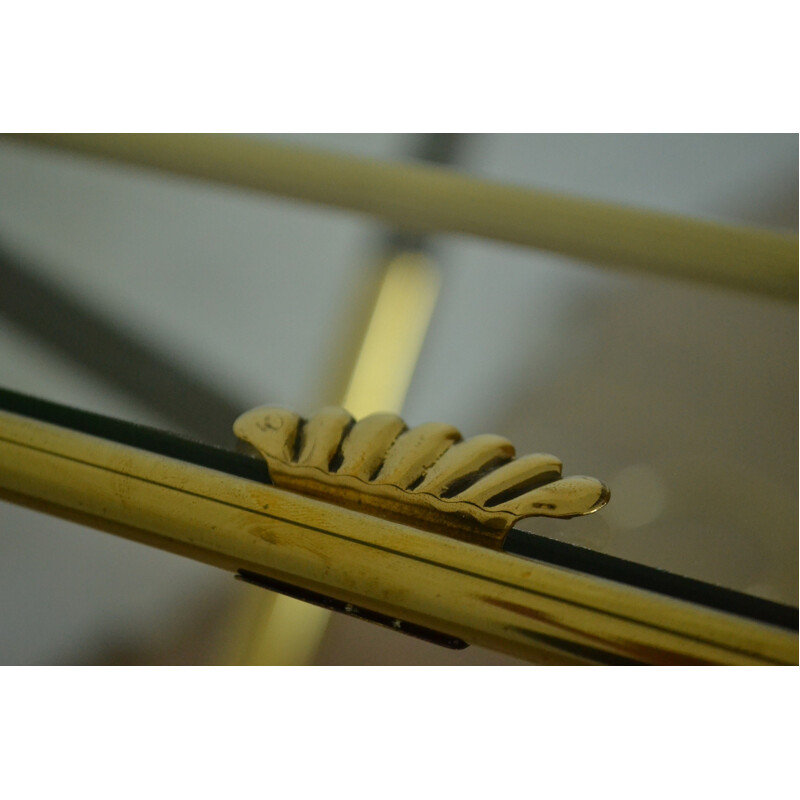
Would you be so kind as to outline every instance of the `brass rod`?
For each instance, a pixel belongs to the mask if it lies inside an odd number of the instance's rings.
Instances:
[[[421,253],[395,253],[383,268],[383,274],[368,325],[353,361],[342,404],[358,418],[377,411],[401,411],[437,297],[440,279],[436,265]],[[242,632],[229,649],[237,663],[252,665],[311,665],[319,649],[332,612],[290,597],[253,589],[247,596],[236,628]]]
[[[9,134],[12,138],[223,184],[369,214],[409,231],[467,234],[539,249],[600,265],[660,276],[692,280],[797,302],[798,236],[723,224],[479,180],[442,167],[391,163],[300,148],[270,141],[205,134]]]
[[[8,412],[0,412],[0,497],[75,520],[233,571],[244,569],[531,661],[582,663],[613,661],[674,664],[797,664],[798,640],[795,632],[579,572],[486,549],[287,492],[261,483]]]

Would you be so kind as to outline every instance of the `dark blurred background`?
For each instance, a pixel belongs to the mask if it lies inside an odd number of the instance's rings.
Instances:
[[[443,276],[441,291],[404,410],[407,422],[447,421],[469,435],[490,431],[510,437],[519,452],[542,450],[561,456],[567,472],[600,476],[612,487],[612,503],[598,515],[566,522],[526,522],[530,530],[786,603],[797,605],[797,305],[724,290],[596,268],[562,258],[486,241],[442,235],[426,243]],[[331,400],[328,377],[339,366],[337,344],[356,326],[356,298],[393,232],[372,220],[343,212],[225,189],[0,140],[0,385],[65,403],[222,442],[238,412],[261,403],[282,404],[306,413]],[[0,514],[0,664],[220,663],[232,611],[247,590],[222,571],[2,503]],[[794,232],[798,231],[798,136],[782,134],[460,135],[437,157],[422,134],[297,134],[274,139],[383,159],[439,158],[474,176],[657,210]],[[334,617],[317,656],[318,664],[519,664],[476,647],[452,653],[350,619]]]

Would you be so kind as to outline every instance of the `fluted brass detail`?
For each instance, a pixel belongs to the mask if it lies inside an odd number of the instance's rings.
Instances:
[[[596,479],[584,476],[561,478],[561,462],[550,454],[533,454],[516,459],[513,444],[499,436],[481,435],[465,440],[454,426],[430,422],[408,430],[401,417],[390,413],[372,414],[357,422],[346,410],[328,406],[306,420],[286,409],[263,406],[247,412],[236,420],[233,432],[258,450],[267,461],[275,485],[386,518],[398,519],[421,528],[499,547],[514,522],[529,516],[569,517],[593,513],[610,499],[607,487]]]

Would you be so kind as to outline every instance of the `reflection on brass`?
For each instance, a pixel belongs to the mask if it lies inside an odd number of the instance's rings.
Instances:
[[[609,490],[601,481],[585,476],[561,478],[561,462],[552,455],[536,453],[516,459],[513,444],[499,436],[481,435],[465,440],[453,426],[430,422],[409,430],[401,418],[391,413],[374,413],[357,422],[345,409],[327,406],[307,420],[286,409],[263,406],[244,413],[234,424],[235,435],[255,447],[267,460],[274,485],[362,511],[456,537],[499,546],[513,524],[524,517],[541,516],[565,518],[592,513],[608,503]]]

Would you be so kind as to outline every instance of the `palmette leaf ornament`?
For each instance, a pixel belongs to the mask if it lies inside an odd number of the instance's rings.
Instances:
[[[391,413],[375,413],[356,422],[345,409],[326,406],[307,420],[284,408],[263,406],[244,413],[234,424],[235,435],[255,448],[266,460],[275,486],[428,530],[493,546],[501,546],[506,534],[519,519],[534,516],[565,518],[593,513],[609,501],[609,490],[600,480],[583,476],[561,478],[562,463],[553,455],[538,453],[516,458],[513,444],[498,435],[480,435],[464,440],[456,428],[443,423],[428,423],[409,429],[400,417]]]

